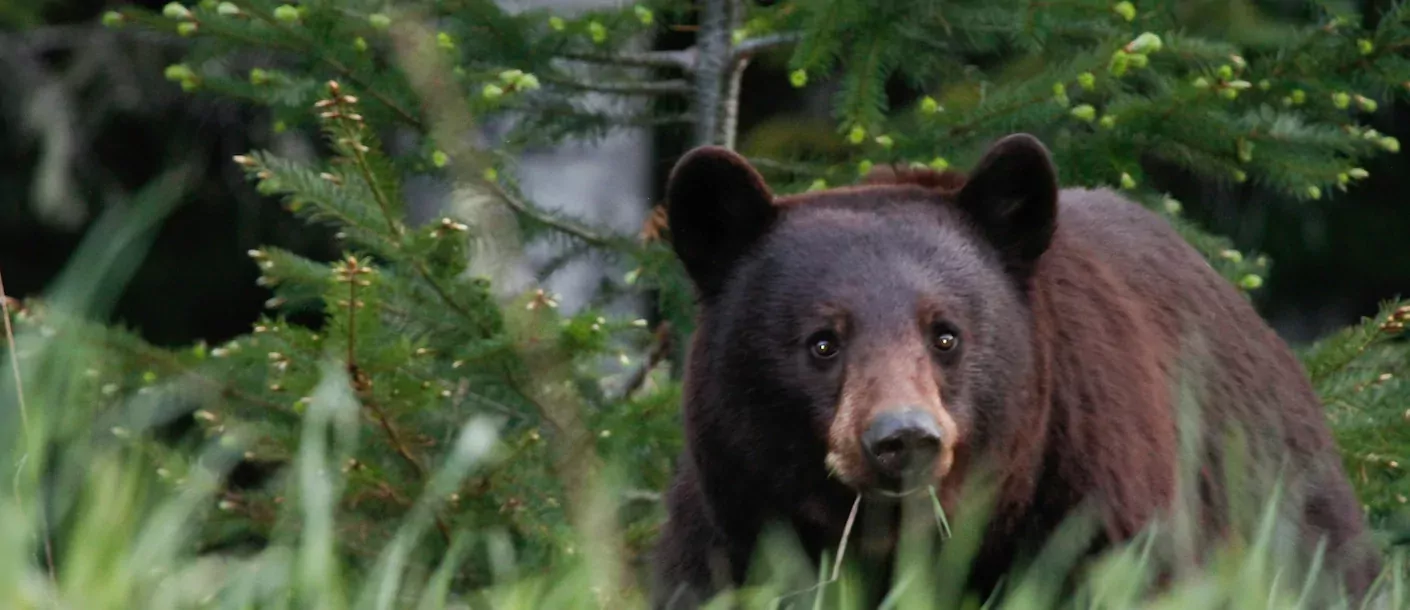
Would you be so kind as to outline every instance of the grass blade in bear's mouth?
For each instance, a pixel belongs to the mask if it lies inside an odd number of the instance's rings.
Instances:
[[[920,477],[909,477],[905,480],[887,477],[881,480],[867,491],[871,496],[892,499],[899,499],[907,497],[927,488],[927,482]]]
[[[898,499],[910,496],[925,488],[923,486],[916,486],[903,490],[905,491],[894,491],[883,488],[877,488],[873,490],[873,493],[887,498]]]

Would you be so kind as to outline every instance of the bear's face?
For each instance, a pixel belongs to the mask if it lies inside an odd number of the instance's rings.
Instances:
[[[1007,389],[1017,385],[1028,361],[1027,321],[1017,286],[961,219],[944,219],[943,202],[924,192],[914,191],[859,207],[822,198],[790,210],[756,247],[752,261],[739,267],[718,298],[721,307],[746,313],[731,320],[728,339],[740,350],[770,357],[755,366],[770,371],[776,396],[799,396],[793,405],[826,440],[826,465],[844,484],[885,494],[907,492],[946,475],[954,465],[956,452],[974,437],[985,413],[995,408]]]
[[[901,186],[833,190],[776,200],[756,172],[740,157],[723,149],[703,148],[686,155],[673,173],[668,191],[671,240],[699,293],[711,366],[703,370],[732,413],[710,415],[749,425],[780,424],[809,432],[823,452],[816,466],[855,490],[883,496],[903,495],[942,481],[972,451],[983,450],[987,426],[1022,386],[1032,358],[1025,296],[1028,275],[1050,239],[1056,210],[1056,179],[1045,148],[1029,136],[1011,136],[994,145],[962,188],[948,189]]]

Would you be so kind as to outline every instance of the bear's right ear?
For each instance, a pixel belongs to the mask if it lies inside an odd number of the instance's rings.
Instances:
[[[743,158],[729,149],[713,146],[703,146],[687,152],[673,169],[666,188],[668,225],[674,250],[703,298],[711,298],[721,290],[726,276],[746,251],[769,230],[778,214],[771,191],[757,171]]]

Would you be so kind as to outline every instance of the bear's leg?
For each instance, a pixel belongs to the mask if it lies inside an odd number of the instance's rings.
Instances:
[[[651,588],[651,607],[656,610],[695,610],[716,592],[730,585],[734,570],[729,559],[729,545],[723,534],[711,522],[698,482],[689,469],[682,469],[666,498],[669,517],[660,535],[653,558],[654,581]]]

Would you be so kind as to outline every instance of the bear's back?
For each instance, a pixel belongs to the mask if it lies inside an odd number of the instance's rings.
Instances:
[[[1077,296],[1084,290],[1115,290],[1145,343],[1156,342],[1155,350],[1129,342],[1118,350],[1155,363],[1169,388],[1171,414],[1187,406],[1196,406],[1203,447],[1198,456],[1205,460],[1201,485],[1215,485],[1255,503],[1261,490],[1249,484],[1280,473],[1284,484],[1279,509],[1303,533],[1329,536],[1329,555],[1351,568],[1349,585],[1358,590],[1366,586],[1379,565],[1370,547],[1354,540],[1363,532],[1361,511],[1343,471],[1323,407],[1300,361],[1242,294],[1204,259],[1164,218],[1111,190],[1066,189],[1061,192],[1057,233],[1049,253],[1051,276],[1038,281],[1063,299],[1092,299],[1079,305],[1057,303],[1058,325],[1064,324],[1063,315],[1080,315],[1086,305],[1110,296]],[[1258,457],[1257,463],[1244,462],[1237,475],[1255,477],[1242,482],[1226,481],[1221,486],[1208,479],[1223,467],[1229,432],[1243,435],[1239,442]],[[1083,274],[1092,275],[1094,261],[1100,279],[1077,290],[1063,290],[1057,283],[1081,283]],[[1070,352],[1056,359],[1087,362],[1090,356]],[[1141,410],[1145,405],[1084,405]],[[1205,510],[1227,509],[1217,500]]]
[[[1319,400],[1295,354],[1256,311],[1250,300],[1221,275],[1164,218],[1111,190],[1066,189],[1061,193],[1057,234],[1050,254],[1054,273],[1075,282],[1085,270],[1072,269],[1074,261],[1096,266],[1111,285],[1091,285],[1086,289],[1118,292],[1132,323],[1141,328],[1142,343],[1155,343],[1154,350],[1128,342],[1124,348],[1135,357],[1152,358],[1169,390],[1170,410],[1198,406],[1205,444],[1226,442],[1229,431],[1247,435],[1250,449],[1261,453],[1266,476],[1283,463],[1314,488],[1340,480],[1332,441]],[[1082,309],[1058,304],[1059,316]],[[1202,455],[1218,454],[1219,448],[1206,446]],[[1098,297],[1073,297],[1075,291],[1059,291],[1069,299]],[[1297,490],[1317,496],[1316,490]]]
[[[1213,273],[1207,262],[1179,235],[1167,221],[1133,201],[1109,189],[1064,189],[1060,194],[1058,230],[1073,245],[1077,245],[1097,256],[1135,290],[1145,294],[1160,294],[1165,300],[1172,299],[1182,302],[1180,306],[1191,313],[1212,304],[1191,298],[1196,292],[1227,307],[1223,297],[1233,293],[1211,281],[1225,281]]]

